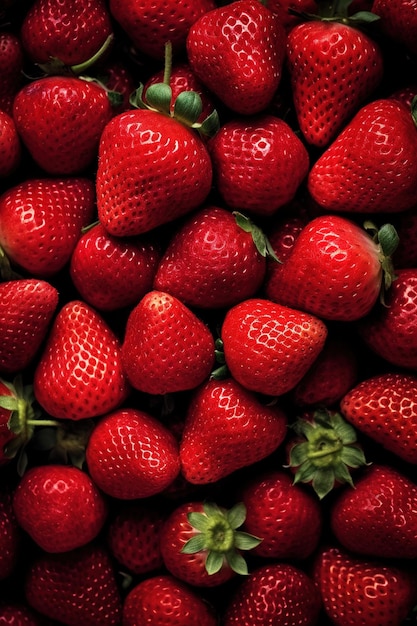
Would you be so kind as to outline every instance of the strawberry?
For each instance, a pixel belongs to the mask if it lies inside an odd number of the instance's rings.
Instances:
[[[237,217],[227,210],[217,206],[210,205],[196,211],[177,228],[163,254],[155,274],[154,285],[155,289],[168,292],[179,299],[188,306],[202,308],[227,308],[253,295],[262,285],[266,268],[266,252],[260,253],[260,244],[256,245],[257,235],[264,242],[259,230],[254,226],[249,228],[249,233],[240,227]]]
[[[284,305],[306,311],[323,319],[337,321],[353,321],[365,316],[372,309],[383,289],[388,289],[392,281],[393,273],[391,256],[398,242],[397,234],[392,225],[386,224],[377,232],[373,226],[369,224],[369,233],[351,220],[337,215],[322,215],[313,219],[302,229],[282,265],[273,270],[265,285],[266,295],[272,300]]]
[[[214,364],[215,356],[214,340],[208,327],[195,313],[178,299],[165,292],[154,290],[147,293],[131,312],[127,320],[122,348],[122,360],[125,373],[133,388],[149,394],[160,395],[193,389],[208,378]]]
[[[411,112],[401,103],[391,98],[381,98],[364,105],[360,109],[315,162],[309,173],[307,183],[308,189],[314,201],[327,211],[371,214],[404,211],[415,205],[417,186],[417,169],[413,157],[417,149],[416,109],[417,100]]]
[[[0,350],[0,372],[4,374],[17,374],[33,363],[48,333],[50,324],[58,305],[58,291],[53,285],[44,280],[32,278],[23,278],[0,283],[0,334],[3,338]]]
[[[13,119],[7,112],[0,110],[0,180],[12,175],[16,171],[22,160],[22,149],[21,142]]]
[[[13,508],[13,488],[7,484],[2,484],[0,491],[0,581],[7,579],[16,571],[22,551],[23,541],[23,534],[20,527],[17,522]]]
[[[292,201],[309,170],[309,156],[307,150],[299,138],[285,121],[271,115],[264,114],[252,119],[232,119],[225,123],[209,142],[209,148],[213,163],[214,182],[221,197],[227,206],[257,215],[274,215],[278,209]]]
[[[187,411],[180,447],[181,470],[186,480],[194,484],[205,484],[215,482],[237,470],[262,460],[274,452],[284,440],[286,433],[286,415],[279,406],[267,406],[261,403],[258,398],[232,379],[218,380],[211,379],[194,392]]]
[[[384,559],[415,559],[417,555],[417,484],[412,481],[403,473],[389,466],[378,463],[366,468],[361,476],[356,480],[355,489],[344,489],[332,503],[330,515],[332,531],[341,545],[351,552]]]
[[[104,88],[96,83],[73,76],[46,76],[28,83],[21,88],[14,99],[13,116],[19,135],[35,163],[47,174],[66,176],[78,174],[95,165],[101,133],[112,116],[112,107],[109,96]]]
[[[88,305],[78,300],[71,300],[60,309],[51,327],[45,347],[36,365],[34,376],[34,391],[36,399],[43,409],[52,416],[57,418],[77,420],[99,416],[119,406],[126,398],[130,390],[122,368],[120,342],[101,315]]]
[[[194,587],[216,587],[226,582],[237,574],[244,575],[248,573],[247,565],[242,555],[242,550],[251,550],[261,540],[237,529],[244,523],[246,510],[240,502],[228,511],[212,502],[203,502],[196,500],[179,504],[168,516],[161,530],[160,543],[162,557],[167,570],[178,579]]]
[[[110,0],[109,5],[112,16],[122,28],[133,45],[139,52],[157,60],[163,60],[165,45],[169,40],[172,44],[174,55],[178,56],[184,52],[187,33],[194,22],[207,12],[215,8],[216,4],[213,0],[196,0],[184,2],[180,5],[172,0],[162,4],[153,0],[148,0],[141,2],[134,0]]]
[[[317,19],[311,19],[295,26],[288,35],[287,48],[287,55],[294,105],[300,129],[304,137],[309,144],[320,147],[327,146],[350,118],[375,91],[383,78],[383,56],[378,44],[369,36],[357,27],[362,21],[366,24],[378,18],[371,13],[361,12],[356,17],[348,16],[348,7],[352,0],[340,0],[336,2],[324,0],[318,2],[318,12]]]
[[[417,442],[416,438],[417,428],[417,377],[411,374],[389,372],[374,375],[361,381],[346,394],[340,402],[340,409],[347,421],[386,449],[405,461],[413,464],[417,464]]]
[[[399,45],[415,56],[417,53],[417,46],[415,34],[417,27],[417,16],[415,0],[373,0],[372,11],[378,15],[380,19],[380,28],[383,34],[393,43]]]
[[[285,54],[286,36],[284,28],[275,14],[257,0],[236,0],[224,6],[220,6],[202,15],[189,29],[186,46],[189,64],[196,75],[210,91],[217,96],[224,105],[234,112],[246,115],[258,113],[264,110],[270,105],[281,80]]]
[[[13,32],[2,30],[0,34],[0,110],[4,111],[10,116],[12,116],[14,98],[21,87],[23,83],[23,76],[22,72],[24,63],[24,56],[23,47],[19,36]]]
[[[28,608],[25,604],[13,602],[2,602],[0,605],[0,624],[15,626],[42,626],[39,615]]]
[[[281,470],[271,470],[252,477],[242,485],[239,491],[239,497],[247,509],[247,515],[243,526],[244,530],[255,536],[262,537],[262,542],[253,549],[253,554],[268,558],[282,560],[305,559],[312,555],[318,545],[322,529],[322,512],[317,499],[302,486],[293,484],[292,477]]]
[[[160,493],[172,483],[180,471],[180,465],[177,442],[171,432],[156,418],[138,409],[127,408],[117,410],[102,417],[97,423],[90,436],[86,450],[86,460],[89,472],[93,480],[103,492],[115,498],[126,500],[145,498]]]
[[[45,278],[55,275],[63,268],[69,260],[76,243],[81,234],[81,228],[91,222],[95,207],[94,183],[90,179],[83,177],[31,178],[25,179],[5,191],[0,197],[0,245],[11,264],[33,276]]]
[[[327,328],[323,321],[308,313],[275,303],[270,300],[261,298],[252,298],[243,301],[228,310],[224,318],[221,330],[225,362],[233,378],[248,390],[272,396],[279,396],[293,389],[307,372],[323,348],[327,335]]]
[[[249,626],[280,625],[291,626],[296,624],[302,626],[315,626],[318,622],[321,605],[320,597],[311,578],[301,569],[291,564],[274,562],[269,564],[261,565],[240,583],[227,605],[223,622],[224,626]]]
[[[152,287],[154,277],[159,259],[159,250],[157,245],[152,241],[143,237],[129,238],[117,238],[109,235],[101,224],[97,223],[83,233],[76,244],[71,257],[69,270],[72,281],[83,300],[92,306],[102,311],[110,311],[135,305]]]
[[[415,602],[417,589],[414,575],[400,565],[390,564],[383,561],[354,556],[340,547],[323,546],[318,553],[315,566],[314,578],[321,595],[326,613],[334,626],[398,626],[407,616]]]
[[[132,108],[130,102],[130,96],[135,90],[137,85],[133,71],[124,59],[117,56],[112,56],[99,63],[97,67],[89,68],[89,72],[98,82],[103,84],[108,91],[117,94],[117,98],[112,104],[112,114],[115,116]]]
[[[58,621],[67,626],[81,625],[86,626],[120,626],[121,622],[122,605],[111,560],[107,551],[99,545],[91,543],[86,546],[61,554],[42,553],[29,564],[24,585],[25,596],[28,604],[42,615]]]
[[[98,536],[107,518],[107,505],[101,493],[88,475],[76,467],[52,464],[30,467],[22,477],[14,493],[13,500],[13,509],[19,526],[46,552],[55,553],[67,552],[87,544]]]
[[[386,297],[385,306],[380,305],[374,308],[370,315],[359,321],[359,334],[371,350],[391,364],[399,367],[417,371],[417,334],[416,330],[417,316],[417,269],[401,269],[396,272],[396,278]]]

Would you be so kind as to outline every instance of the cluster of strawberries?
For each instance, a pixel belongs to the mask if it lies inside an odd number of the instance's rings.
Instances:
[[[0,625],[21,626],[400,626],[416,623],[417,603],[417,141],[417,0],[24,0],[4,0],[0,12]]]

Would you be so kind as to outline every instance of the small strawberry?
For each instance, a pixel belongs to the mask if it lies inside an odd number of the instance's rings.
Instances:
[[[277,16],[258,0],[236,0],[224,6],[220,6],[202,15],[189,29],[186,45],[189,63],[194,72],[207,88],[217,96],[223,104],[234,112],[247,115],[258,113],[266,109],[271,103],[281,80],[285,53],[286,37],[285,30]]]
[[[55,275],[64,267],[69,260],[76,243],[81,234],[81,228],[91,222],[94,214],[95,206],[94,182],[84,177],[58,177],[56,178],[31,178],[25,179],[5,191],[0,197],[0,245],[11,264],[34,276],[45,278]]]
[[[356,428],[385,448],[408,463],[417,464],[417,377],[410,374],[389,372],[372,376],[361,381],[344,396],[340,403],[340,409],[345,418]]]
[[[0,33],[0,110],[4,111],[10,116],[12,116],[14,98],[21,87],[23,83],[24,52],[20,37],[12,31],[2,30]]]
[[[64,305],[59,311],[51,327],[45,347],[36,365],[34,376],[34,391],[36,399],[43,409],[52,416],[61,419],[78,420],[102,415],[116,408],[125,400],[130,390],[121,363],[121,348],[119,340],[99,313],[80,300],[73,300]]]
[[[267,625],[298,626],[317,626],[321,605],[320,597],[312,579],[301,569],[291,564],[275,562],[259,566],[244,580],[240,583],[226,607],[223,625],[228,626],[262,626]]]
[[[417,46],[415,34],[417,27],[417,13],[415,0],[374,0],[372,6],[372,11],[380,17],[380,28],[383,34],[387,37],[394,43],[401,46],[413,55],[417,55]]]
[[[157,419],[141,410],[125,408],[117,410],[102,417],[97,423],[90,436],[86,450],[86,460],[89,473],[96,484],[103,492],[115,498],[129,500],[149,497],[160,493],[172,483],[181,470],[177,443],[172,433]]]
[[[143,237],[129,238],[117,238],[109,235],[101,224],[97,223],[83,233],[76,244],[71,257],[69,270],[72,281],[82,299],[92,306],[102,311],[110,311],[136,305],[141,299],[152,287],[153,281],[160,255],[158,246],[152,241]]]
[[[217,189],[227,206],[257,215],[274,215],[278,209],[292,201],[309,171],[309,155],[303,143],[286,122],[269,114],[262,114],[253,119],[232,119],[224,123],[208,144],[213,164],[213,178]]]
[[[233,378],[248,390],[272,396],[279,396],[293,389],[307,372],[323,348],[327,337],[327,328],[323,321],[311,314],[275,303],[270,300],[261,298],[252,298],[239,303],[228,310],[224,318],[221,330],[225,362]]]
[[[127,321],[122,346],[122,360],[125,373],[133,388],[149,394],[160,395],[194,389],[208,378],[214,364],[215,356],[214,340],[208,327],[195,313],[178,299],[165,292],[154,290],[147,293],[131,312]]]
[[[214,609],[198,594],[188,585],[167,574],[161,574],[141,581],[131,589],[124,600],[123,611],[123,626],[134,626],[147,623],[153,626],[167,626],[171,624],[177,624],[183,626],[216,626],[218,622]]]
[[[7,579],[17,570],[18,563],[22,553],[23,541],[23,534],[20,527],[17,522],[13,508],[13,488],[7,484],[2,484],[0,491],[0,581]]]
[[[3,179],[14,174],[21,162],[22,158],[22,149],[21,142],[13,119],[7,112],[0,110],[0,179]]]
[[[202,484],[213,483],[234,472],[266,458],[278,448],[285,438],[287,419],[283,411],[277,406],[267,406],[261,403],[257,397],[230,378],[223,380],[209,380],[196,391],[190,401],[186,416],[180,447],[181,470],[186,480],[194,484]]]
[[[410,480],[406,475],[390,466],[379,464],[373,464],[365,469],[363,474],[356,480],[355,489],[344,489],[332,503],[330,513],[332,531],[341,545],[349,551],[378,558],[391,559],[415,559],[417,555],[417,484]]]
[[[242,550],[250,550],[262,540],[239,530],[245,519],[246,510],[243,504],[239,503],[229,510],[224,509],[211,502],[190,501],[179,505],[168,515],[161,531],[160,543],[163,560],[168,571],[179,580],[195,587],[216,587],[226,582],[237,574],[246,575],[248,571],[246,562],[242,555]]]

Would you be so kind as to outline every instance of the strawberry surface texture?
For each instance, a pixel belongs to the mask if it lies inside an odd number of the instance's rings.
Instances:
[[[0,626],[417,626],[417,0],[0,0]]]

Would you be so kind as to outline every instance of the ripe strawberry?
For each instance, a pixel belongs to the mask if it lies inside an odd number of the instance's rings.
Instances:
[[[47,76],[35,80],[23,86],[14,98],[13,116],[18,133],[34,161],[46,174],[61,175],[74,175],[85,171],[90,167],[95,165],[101,133],[112,116],[112,107],[109,96],[104,88],[96,83],[73,76]]]
[[[10,116],[12,116],[14,98],[21,87],[23,83],[23,77],[24,53],[20,37],[14,33],[15,32],[2,30],[0,34],[0,110],[4,111]]]
[[[131,589],[124,600],[123,611],[123,626],[134,626],[147,623],[153,626],[166,626],[170,624],[177,624],[183,626],[216,626],[218,622],[215,612],[207,602],[189,586],[170,575],[162,574],[141,581]]]
[[[299,138],[285,121],[271,115],[264,114],[252,119],[232,119],[225,123],[209,142],[209,148],[213,163],[213,174],[216,187],[227,206],[257,215],[274,215],[278,209],[292,201],[309,170],[309,156],[307,150]]]
[[[237,113],[248,115],[261,112],[269,106],[281,81],[285,53],[286,37],[284,28],[275,14],[257,0],[236,0],[227,5],[218,7],[202,15],[189,29],[186,45],[189,64],[194,72],[207,88],[217,96],[225,106]]]
[[[415,34],[417,27],[417,13],[415,0],[374,0],[372,6],[372,11],[378,15],[380,19],[380,28],[383,34],[395,43],[403,47],[413,55],[417,55],[417,46]]]
[[[117,238],[109,235],[101,224],[97,223],[85,232],[79,239],[76,244],[71,257],[69,270],[72,281],[82,299],[92,306],[102,311],[111,311],[125,307],[136,305],[141,299],[152,287],[153,281],[160,255],[157,245],[149,239],[142,238]]]
[[[314,576],[327,615],[335,626],[399,626],[407,616],[415,602],[417,589],[414,575],[400,565],[388,564],[383,561],[353,556],[342,548],[323,546],[317,556]]]
[[[284,440],[286,433],[286,414],[277,406],[264,406],[257,397],[230,378],[221,381],[209,380],[193,394],[187,412],[180,447],[181,470],[186,480],[194,484],[205,484],[215,482],[237,470],[257,462],[272,454]]]
[[[21,162],[22,156],[22,148],[20,140],[13,118],[7,113],[0,109],[0,179],[6,178],[12,175],[17,169]]]
[[[252,477],[239,488],[239,498],[244,504],[247,510],[247,514],[243,526],[244,530],[255,536],[262,537],[262,542],[253,549],[253,554],[263,557],[282,560],[305,559],[312,555],[318,545],[322,529],[322,512],[318,500],[302,486],[293,484],[292,477],[283,471],[279,470],[271,470]]]
[[[52,464],[30,467],[22,477],[14,493],[13,500],[13,509],[19,526],[46,552],[55,553],[67,552],[87,544],[97,537],[107,519],[107,505],[101,493],[88,475],[82,470],[76,467]]]
[[[86,546],[61,554],[52,554],[42,553],[29,564],[24,587],[26,600],[31,607],[42,615],[58,621],[67,626],[81,625],[86,626],[120,626],[121,622],[122,605],[111,560],[107,551],[99,545],[91,543]]]
[[[103,492],[115,498],[126,500],[145,498],[160,493],[172,483],[180,471],[178,445],[172,433],[157,419],[141,410],[128,408],[114,411],[101,418],[91,433],[86,450],[86,460],[89,472],[93,480]]]
[[[35,613],[24,604],[21,603],[4,601],[0,603],[0,624],[3,626],[43,626],[40,620],[39,614]],[[46,623],[44,626],[48,626]]]
[[[18,374],[32,363],[48,333],[50,324],[58,305],[58,291],[53,285],[41,279],[23,278],[19,280],[12,280],[0,283],[0,334],[3,339],[0,349],[0,372],[4,374]]]
[[[283,563],[271,563],[260,566],[241,582],[227,605],[223,622],[224,626],[249,626],[280,625],[291,626],[296,624],[302,626],[315,626],[318,622],[321,605],[320,597],[311,578],[301,569],[291,564]]]
[[[323,348],[327,335],[327,328],[323,321],[308,313],[275,303],[268,299],[252,298],[239,303],[228,310],[224,318],[221,330],[225,362],[233,378],[248,390],[272,396],[279,396],[293,389],[307,372]]]
[[[359,108],[375,91],[383,77],[383,55],[377,43],[357,26],[362,22],[348,17],[348,6],[351,2],[330,2],[325,0],[318,3],[318,12],[317,19],[311,19],[295,26],[289,34],[287,44],[287,55],[294,105],[300,129],[307,142],[312,145],[322,147],[328,145],[345,124]],[[372,13],[361,12],[358,16],[365,24],[377,19]]]
[[[408,463],[417,464],[417,377],[409,374],[389,372],[372,376],[361,381],[344,396],[340,403],[340,409],[345,417],[353,426]]]
[[[353,221],[337,215],[322,215],[311,220],[302,230],[281,266],[274,268],[265,285],[266,295],[272,300],[284,305],[306,311],[323,319],[348,322],[364,317],[374,306],[382,289],[390,286],[393,274],[391,256],[397,243],[397,233],[391,225],[384,225],[376,235],[375,230],[369,233]]]
[[[130,390],[122,368],[120,342],[101,315],[82,301],[74,300],[64,305],[57,314],[49,333],[46,345],[36,365],[34,376],[34,391],[36,399],[43,409],[53,417],[74,420],[96,417],[116,408],[125,400]]]
[[[81,234],[81,228],[91,222],[95,208],[94,184],[90,179],[82,177],[32,178],[25,179],[5,191],[0,197],[0,245],[12,265],[16,266],[33,276],[46,278],[57,274],[69,260],[76,243]]]
[[[113,117],[132,108],[130,101],[130,97],[137,87],[134,73],[127,62],[121,57],[111,55],[110,57],[88,71],[94,76],[98,82],[102,83],[108,91],[112,92],[118,96],[112,104],[112,111]]]
[[[161,531],[160,541],[161,553],[166,569],[179,580],[196,587],[216,587],[226,582],[237,574],[246,575],[248,571],[246,562],[241,554],[242,550],[251,550],[261,540],[237,529],[244,523],[246,508],[240,503],[228,510],[218,506],[214,503],[195,500],[179,504],[168,516]]]
[[[199,385],[209,377],[215,359],[214,340],[208,327],[196,314],[178,299],[165,292],[154,290],[147,293],[131,312],[127,321],[122,346],[122,360],[125,373],[132,387],[146,393],[160,395],[193,389]]]
[[[205,309],[229,307],[253,295],[261,286],[265,275],[266,265],[265,255],[261,254],[255,242],[260,231],[254,226],[251,233],[242,229],[231,212],[217,206],[210,205],[196,211],[176,230],[162,256],[155,275],[154,284],[155,289],[170,293],[188,306]]]
[[[316,203],[328,211],[371,214],[376,213],[399,212],[410,208],[415,205],[417,186],[417,168],[413,158],[417,148],[417,131],[415,122],[417,102],[411,112],[401,103],[391,98],[375,100],[363,106],[337,136],[316,161],[310,171],[307,183],[309,192]]]
[[[361,554],[379,558],[415,559],[417,555],[417,485],[404,474],[387,465],[373,464],[365,469],[363,474],[356,480],[355,489],[344,489],[331,506],[330,516],[332,531],[339,542],[345,549]]]
[[[0,581],[7,579],[16,571],[19,560],[22,553],[23,541],[23,534],[20,527],[17,522],[13,509],[13,489],[7,484],[3,483],[0,489]]]

